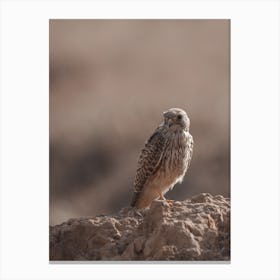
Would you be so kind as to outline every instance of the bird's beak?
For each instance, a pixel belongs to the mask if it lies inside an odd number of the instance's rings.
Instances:
[[[172,119],[169,119],[168,122],[169,128],[171,126],[173,122]]]

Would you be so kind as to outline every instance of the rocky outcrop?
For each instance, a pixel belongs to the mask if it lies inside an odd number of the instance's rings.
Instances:
[[[124,208],[116,216],[99,216],[88,218],[71,219],[62,224],[50,227],[50,260],[230,260],[230,200],[220,195],[213,196],[209,194],[202,193],[184,201],[175,201],[171,205],[166,202],[154,201],[149,209],[137,210],[130,208]]]

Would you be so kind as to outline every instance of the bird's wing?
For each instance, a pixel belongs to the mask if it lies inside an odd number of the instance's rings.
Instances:
[[[134,185],[135,192],[141,192],[141,191],[149,177],[156,172],[160,164],[162,157],[165,145],[166,145],[166,139],[162,132],[162,128],[160,125],[155,131],[145,144],[145,146],[142,150],[139,157],[138,164]]]

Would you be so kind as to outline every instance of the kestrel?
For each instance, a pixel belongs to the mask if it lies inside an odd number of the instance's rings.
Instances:
[[[132,207],[141,208],[149,207],[152,201],[159,198],[166,201],[164,194],[173,188],[176,183],[181,183],[187,170],[189,167],[193,151],[193,136],[189,133],[190,121],[186,113],[184,110],[177,108],[172,108],[163,113],[163,121],[146,142],[144,147],[141,152],[139,157],[137,170],[134,185],[134,193],[131,205]]]

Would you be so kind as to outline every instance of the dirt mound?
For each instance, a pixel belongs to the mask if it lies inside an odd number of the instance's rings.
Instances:
[[[130,208],[124,208],[115,216],[99,216],[88,218],[71,219],[62,224],[50,227],[50,260],[230,260],[230,200],[220,195],[213,196],[209,194],[203,193],[184,201],[175,201],[171,207],[167,202],[154,201],[149,209],[143,210],[137,210]]]

